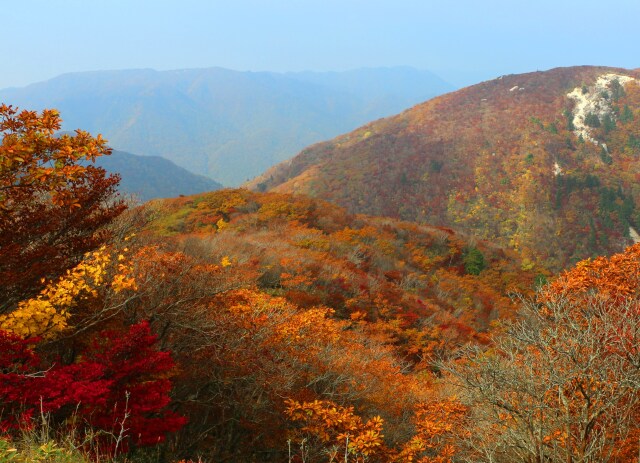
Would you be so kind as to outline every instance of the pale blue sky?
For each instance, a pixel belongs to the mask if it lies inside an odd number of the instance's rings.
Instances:
[[[581,64],[595,64],[633,68],[640,67],[637,26],[640,22],[640,0],[620,0],[616,2],[564,0],[512,1],[498,0],[196,0],[0,0],[1,18],[0,88],[24,85],[68,72],[111,69],[152,68],[160,70],[219,66],[237,70],[272,71],[303,70],[342,70],[366,67],[405,65],[431,70],[456,83],[470,83],[508,73],[516,73]]]

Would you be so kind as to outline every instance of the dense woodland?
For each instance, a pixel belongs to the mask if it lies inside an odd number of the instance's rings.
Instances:
[[[464,230],[480,238],[517,250],[522,257],[559,271],[585,258],[618,252],[629,244],[629,225],[638,227],[640,152],[640,85],[635,81],[601,89],[596,88],[597,77],[608,73],[638,77],[637,71],[585,66],[501,77],[432,99],[393,117],[374,122],[333,140],[309,147],[294,158],[276,167],[248,185],[254,189],[306,194],[340,204],[352,212],[380,215]],[[586,122],[596,143],[575,134],[576,104],[567,94],[577,88],[602,98],[601,106],[610,108],[608,112],[586,114]]]
[[[451,228],[355,214],[340,206],[305,196],[235,189],[151,202],[141,206],[129,205],[116,194],[117,179],[89,162],[110,153],[105,140],[82,131],[59,136],[60,116],[56,110],[22,111],[2,105],[0,113],[0,462],[226,462],[286,461],[291,462],[635,462],[640,451],[640,350],[640,244],[629,247],[623,253],[581,261],[564,272],[555,272],[559,262],[530,256],[521,246],[508,246]],[[600,220],[634,222],[633,209],[627,214],[626,190],[609,188],[602,178],[571,181],[567,172],[559,201],[591,201],[593,197],[575,191],[598,191]],[[610,153],[621,153],[631,134],[615,128],[609,135]],[[637,90],[629,85],[618,99],[624,115]],[[549,235],[540,235],[537,247],[554,244]]]

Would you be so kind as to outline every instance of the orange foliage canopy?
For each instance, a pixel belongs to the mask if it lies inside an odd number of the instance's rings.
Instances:
[[[593,260],[588,259],[578,263],[575,268],[565,272],[548,287],[543,293],[543,297],[550,298],[560,295],[572,298],[584,297],[595,292],[604,297],[610,302],[620,302],[627,298],[640,296],[640,243],[628,247],[625,252],[608,257],[599,257]]]
[[[466,359],[446,368],[465,393],[464,401],[472,406],[473,428],[468,453],[493,455],[497,461],[636,461],[638,453],[640,402],[638,387],[640,381],[640,243],[620,254],[583,261],[541,290],[533,300],[523,300],[518,320],[502,324],[502,331],[495,336],[490,350],[470,348],[459,356]]]
[[[286,413],[291,421],[302,423],[298,438],[318,440],[333,462],[334,457],[340,461],[344,455],[345,461],[364,462],[404,463],[414,461],[422,463],[444,463],[452,461],[455,451],[453,443],[463,424],[467,409],[455,400],[449,399],[420,404],[416,407],[414,419],[415,433],[410,439],[395,447],[389,447],[385,442],[383,432],[384,421],[380,416],[375,416],[366,421],[356,414],[353,407],[339,406],[330,401],[299,402],[288,399]]]

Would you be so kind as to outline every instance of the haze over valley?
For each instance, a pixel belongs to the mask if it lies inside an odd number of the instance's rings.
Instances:
[[[64,116],[64,129],[71,130],[80,126],[94,133],[102,133],[114,148],[136,154],[161,156],[194,173],[208,176],[227,186],[235,186],[262,173],[267,168],[291,157],[304,147],[351,130],[371,120],[392,115],[406,108],[454,88],[432,73],[407,67],[395,67],[324,73],[305,72],[295,73],[240,72],[219,68],[178,70],[174,71],[132,70],[68,74],[25,87],[0,90],[0,101],[9,101],[18,106],[32,109],[57,108]]]

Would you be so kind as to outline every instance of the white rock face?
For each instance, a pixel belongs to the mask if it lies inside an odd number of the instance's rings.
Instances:
[[[554,176],[557,176],[562,174],[562,170],[558,162],[555,162],[554,165],[553,172]]]
[[[629,228],[629,234],[634,244],[640,242],[640,236],[636,230],[634,228],[630,227]]]
[[[575,128],[574,133],[578,136],[582,135],[584,140],[599,145],[601,144],[592,136],[590,127],[585,124],[585,117],[591,113],[597,115],[601,120],[607,115],[615,119],[610,100],[601,96],[604,92],[609,93],[612,81],[616,80],[623,86],[634,79],[628,76],[611,73],[599,76],[595,85],[588,88],[588,93],[583,93],[582,88],[578,87],[566,95],[576,102],[573,112],[573,124]]]

